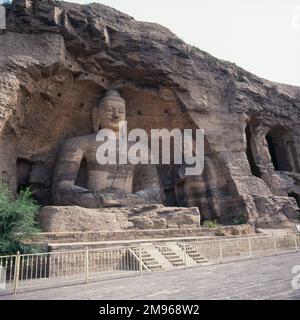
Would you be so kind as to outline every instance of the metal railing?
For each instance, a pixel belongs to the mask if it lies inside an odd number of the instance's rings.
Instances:
[[[182,240],[161,240],[153,242],[105,248],[70,251],[62,251],[32,254],[19,254],[7,256],[0,256],[0,294],[16,293],[20,290],[40,288],[93,281],[117,277],[134,276],[155,272],[198,267],[205,265],[223,263],[288,252],[297,251],[300,246],[300,234],[289,234],[287,235],[266,235],[230,238],[223,237],[207,240],[194,239]]]

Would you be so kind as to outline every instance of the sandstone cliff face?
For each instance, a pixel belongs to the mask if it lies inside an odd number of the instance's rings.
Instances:
[[[81,5],[51,0],[15,0],[7,12],[7,31],[0,33],[0,175],[14,191],[24,185],[31,185],[37,199],[44,205],[51,205],[51,177],[57,151],[61,143],[67,138],[92,133],[91,111],[108,88],[118,89],[126,101],[129,128],[200,128],[205,130],[205,170],[201,176],[182,177],[177,166],[158,167],[162,180],[168,206],[198,206],[203,217],[207,219],[219,218],[222,223],[230,223],[235,216],[243,216],[259,227],[288,226],[288,219],[297,219],[300,201],[300,88],[273,83],[259,78],[231,63],[218,60],[206,53],[186,44],[167,29],[157,24],[139,22],[127,15],[101,4]]]

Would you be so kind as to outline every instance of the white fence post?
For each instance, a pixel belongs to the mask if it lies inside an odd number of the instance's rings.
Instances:
[[[6,28],[6,8],[0,4],[0,30],[5,30]]]
[[[89,252],[88,247],[86,247],[85,254],[85,282],[88,283],[89,279]]]
[[[298,235],[294,234],[295,245],[295,249],[297,253],[298,251],[298,247],[297,240],[297,236]]]
[[[223,254],[222,245],[222,241],[220,238],[219,243],[219,251],[221,264],[223,264]]]
[[[18,284],[19,280],[20,268],[20,252],[18,251],[15,259],[14,274],[14,284],[13,293],[16,294],[17,292]]]
[[[143,270],[142,259],[142,246],[140,243],[139,248],[139,266],[140,276],[144,275],[143,274]]]
[[[253,254],[251,242],[251,238],[248,237],[248,240],[249,252],[251,259],[253,256]]]
[[[184,257],[185,270],[187,270],[188,269],[187,260],[186,245],[186,243],[183,243]]]
[[[276,240],[274,234],[272,234],[273,239],[273,243],[274,247],[275,255],[277,255],[277,249]]]

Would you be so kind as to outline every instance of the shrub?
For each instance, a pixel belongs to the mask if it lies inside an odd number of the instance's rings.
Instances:
[[[209,228],[214,228],[218,226],[218,224],[216,220],[205,220],[203,224],[204,227]]]
[[[247,218],[244,216],[237,216],[239,217],[235,217],[232,221],[233,226],[234,225],[239,225],[248,223],[247,222]]]
[[[0,255],[4,255],[15,254],[18,250],[21,253],[31,253],[39,249],[37,246],[25,244],[24,241],[28,235],[39,231],[36,220],[37,214],[39,210],[39,207],[36,202],[31,198],[32,194],[29,188],[20,191],[19,195],[14,199],[7,186],[7,185],[0,181]]]

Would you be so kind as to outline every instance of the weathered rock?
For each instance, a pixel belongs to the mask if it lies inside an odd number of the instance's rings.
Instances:
[[[295,224],[290,221],[297,221],[299,215],[297,207],[293,199],[274,196],[275,197],[255,197],[254,200],[257,212],[260,212],[259,217],[255,220],[255,224],[257,228],[279,228],[277,229],[287,228],[295,230]]]
[[[151,205],[137,206],[130,208],[129,219],[135,229],[155,229],[178,228],[183,228],[200,227],[200,214],[198,208],[194,207],[185,208],[177,207],[166,207],[162,205],[155,205]]]
[[[182,167],[174,166],[159,166],[158,171],[163,184],[167,205],[198,207],[204,219],[216,219],[227,224],[235,217],[243,216],[253,225],[268,227],[282,227],[286,219],[294,219],[299,213],[300,193],[300,88],[284,85],[261,79],[231,63],[219,60],[202,51],[186,44],[167,29],[157,24],[136,21],[131,17],[109,7],[99,4],[81,5],[52,0],[30,1],[15,0],[7,13],[7,31],[0,34],[0,174],[14,192],[24,183],[31,185],[38,200],[43,204],[52,204],[49,182],[55,162],[57,151],[64,140],[80,135],[86,135],[92,132],[92,110],[107,89],[116,88],[127,102],[129,130],[137,127],[147,129],[200,128],[205,130],[205,167],[202,176],[181,176]],[[259,220],[266,217],[270,221],[263,224]]]
[[[45,232],[61,232],[84,231],[117,231],[129,229],[156,229],[179,228],[196,228],[200,226],[200,214],[198,208],[177,208],[165,207],[162,205],[144,205],[131,208],[110,208],[92,209],[75,206],[47,206],[42,208],[40,215],[41,226]]]
[[[243,224],[241,225],[221,226],[215,227],[217,228],[212,228],[212,232],[213,231],[215,236],[228,236],[245,235],[254,234],[256,231],[256,229],[252,226],[249,224]],[[205,230],[209,235],[207,228]]]
[[[128,211],[125,209],[91,209],[74,206],[57,207],[53,206],[47,206],[42,208],[40,215],[41,226],[45,232],[61,232],[84,231],[118,231],[128,228]]]

